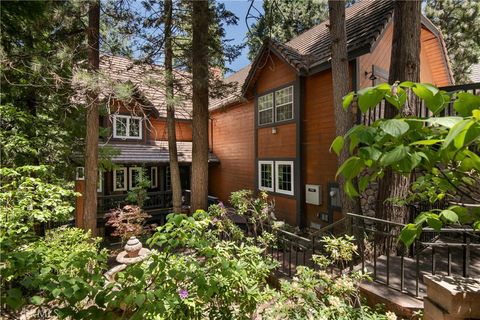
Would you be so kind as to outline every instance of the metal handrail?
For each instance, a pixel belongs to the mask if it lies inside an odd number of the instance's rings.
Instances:
[[[343,218],[341,218],[341,219],[334,222],[333,223],[326,226],[313,233],[312,232],[312,236],[316,236],[315,237],[325,233],[329,230],[334,228],[336,226],[346,222],[347,221],[345,217]]]

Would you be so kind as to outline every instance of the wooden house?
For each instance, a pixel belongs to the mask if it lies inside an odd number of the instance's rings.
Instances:
[[[293,225],[317,227],[337,220],[341,217],[339,191],[335,179],[338,158],[328,150],[335,136],[335,128],[330,60],[330,39],[327,20],[284,44],[271,40],[266,42],[252,64],[225,79],[228,83],[237,83],[237,93],[223,99],[212,101],[210,107],[211,129],[211,149],[219,161],[209,170],[209,193],[227,202],[231,192],[241,189],[266,190],[274,202],[276,217]],[[388,81],[393,29],[393,1],[363,1],[346,10],[347,43],[350,66],[351,88],[355,90]],[[420,80],[439,86],[444,86],[454,83],[441,32],[426,18],[422,16]]]

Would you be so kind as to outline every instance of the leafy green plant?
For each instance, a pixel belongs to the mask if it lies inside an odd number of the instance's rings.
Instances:
[[[349,93],[344,99],[343,105],[345,109],[355,102],[363,113],[385,100],[400,110],[406,100],[407,90],[410,90],[421,99],[432,114],[432,117],[398,117],[394,119],[379,119],[369,126],[357,125],[344,136],[337,137],[330,148],[337,154],[347,146],[351,155],[338,169],[337,174],[345,177],[345,191],[350,197],[355,197],[365,190],[370,183],[382,177],[387,167],[399,173],[409,175],[415,171],[419,177],[412,185],[412,195],[407,199],[392,199],[403,201],[425,200],[433,203],[443,200],[451,200],[466,198],[475,203],[480,201],[464,190],[470,188],[476,189],[480,180],[480,97],[463,91],[449,94],[429,84],[406,82],[392,84],[383,84]],[[415,222],[406,226],[400,234],[400,238],[408,247],[422,231],[422,226],[426,224],[437,230],[445,224],[459,223],[464,224],[472,224],[474,228],[480,228],[480,210],[476,208],[466,208],[455,205],[445,210],[434,210],[426,212],[419,216]],[[438,116],[446,107],[453,100],[453,107],[459,116],[442,117]],[[353,183],[355,178],[359,179],[358,186]]]
[[[151,183],[147,176],[146,170],[143,167],[140,173],[136,178],[136,182],[135,180],[136,187],[128,192],[126,200],[131,203],[137,204],[140,208],[143,207],[145,201],[149,199],[147,193],[148,187],[150,189]]]

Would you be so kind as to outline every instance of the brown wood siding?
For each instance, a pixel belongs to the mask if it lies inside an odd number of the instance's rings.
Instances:
[[[444,55],[438,38],[426,28],[422,27],[421,36],[421,52],[420,75],[420,81],[431,83],[437,86],[449,85],[448,72],[444,60]],[[393,24],[390,23],[372,53],[364,55],[359,58],[360,63],[359,74],[359,88],[364,88],[372,85],[372,80],[369,79],[372,69],[372,64],[388,71],[390,66],[391,50],[391,46],[393,35]]]
[[[209,194],[218,197],[222,201],[228,203],[229,197],[231,192],[242,189],[254,189],[255,183],[255,176],[254,172],[255,168],[254,139],[254,105],[253,100],[246,103],[230,107],[225,110],[219,110],[210,114],[214,124],[210,127],[213,134],[213,143],[212,150],[221,162],[217,164],[212,164],[209,168]]]
[[[258,75],[256,79],[256,89],[258,96],[265,92],[272,89],[283,86],[289,83],[294,82],[296,78],[296,74],[292,68],[274,54],[270,54],[268,61],[263,67],[264,68],[258,70]]]
[[[335,123],[333,107],[332,80],[331,73],[332,71],[328,70],[306,78],[305,82],[304,113],[304,117],[302,121],[304,141],[302,143],[302,147],[304,155],[303,172],[305,184],[321,185],[322,191],[322,203],[320,206],[305,204],[307,227],[312,222],[325,224],[317,216],[320,212],[327,213],[327,192],[328,194],[327,185],[330,182],[335,182],[335,175],[337,167],[337,158],[334,154],[329,152],[330,145],[335,137]],[[334,219],[339,218],[335,214]]]
[[[275,126],[276,130],[276,134],[272,133],[272,127],[260,128],[258,130],[258,159],[267,158],[295,158],[296,154],[296,127],[295,123],[290,123],[288,124]]]
[[[167,127],[166,119],[163,118],[159,119],[151,119],[152,126],[153,126],[152,130],[150,134],[153,139],[157,141],[164,141],[168,140]],[[176,120],[176,133],[177,141],[192,141],[192,125],[190,121],[180,121]]]

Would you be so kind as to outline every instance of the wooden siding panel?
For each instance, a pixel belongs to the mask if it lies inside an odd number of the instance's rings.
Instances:
[[[304,155],[303,171],[305,184],[310,184],[321,185],[322,191],[322,205],[318,206],[308,204],[305,206],[307,226],[312,222],[318,223],[322,223],[317,216],[320,212],[327,213],[327,184],[330,182],[335,182],[335,174],[337,167],[337,157],[329,151],[331,143],[335,137],[335,123],[333,107],[332,80],[331,73],[332,71],[328,70],[321,73],[308,77],[305,82],[305,98],[303,128],[304,140],[302,144]]]
[[[422,27],[421,36],[421,42],[420,81],[431,83],[437,86],[444,86],[449,84],[448,71],[445,64],[444,56],[440,41],[435,35],[426,28]],[[373,52],[369,54],[364,55],[359,58],[360,63],[359,74],[359,87],[364,88],[372,85],[372,80],[369,79],[372,69],[372,64],[389,71],[391,54],[391,45],[393,37],[393,25],[391,22],[382,37],[377,44]]]
[[[159,141],[164,141],[168,140],[167,127],[166,119],[163,118],[159,119],[150,119],[153,127],[150,134],[153,139]],[[192,141],[192,123],[189,121],[180,121],[176,120],[176,131],[177,141]]]
[[[254,131],[254,105],[253,100],[241,105],[230,107],[224,111],[220,110],[212,113],[211,117],[213,120],[212,130],[213,138],[213,152],[219,159],[221,163],[211,165],[209,169],[209,194],[219,197],[220,200],[227,203],[231,192],[242,189],[254,189],[255,185],[255,178]]]
[[[258,159],[267,158],[295,158],[296,154],[296,127],[295,123],[290,123],[288,124],[276,126],[276,134],[272,133],[272,127],[260,128],[258,130]]]
[[[268,61],[258,72],[256,81],[256,85],[257,93],[260,95],[266,91],[294,82],[296,78],[296,74],[292,67],[287,64],[282,60],[275,55],[274,54],[270,54]]]

